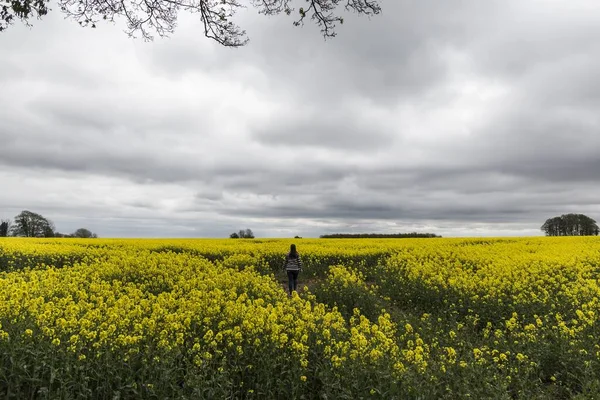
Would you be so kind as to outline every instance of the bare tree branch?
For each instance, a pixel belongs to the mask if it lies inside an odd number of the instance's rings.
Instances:
[[[233,22],[236,12],[245,6],[238,0],[57,0],[60,11],[83,26],[95,28],[101,20],[114,22],[118,18],[124,18],[127,26],[126,33],[132,37],[140,36],[145,40],[153,40],[155,34],[164,38],[175,31],[178,13],[182,10],[192,13],[199,13],[205,36],[227,47],[240,47],[248,42],[245,31]],[[380,13],[381,8],[376,0],[306,0],[307,8],[301,7],[297,10],[299,18],[293,21],[293,25],[298,26],[303,25],[307,16],[319,26],[324,37],[334,37],[337,24],[343,24],[344,20],[336,11],[342,4],[345,10],[351,10],[368,16]],[[0,32],[6,29],[18,19],[27,25],[32,17],[41,18],[49,12],[48,0],[0,0]],[[262,15],[277,15],[283,13],[290,15],[296,12],[291,6],[292,0],[249,0],[249,3]]]

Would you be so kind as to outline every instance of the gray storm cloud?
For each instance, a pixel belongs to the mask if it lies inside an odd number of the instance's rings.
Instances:
[[[324,41],[315,27],[294,28],[289,17],[265,18],[248,10],[238,15],[251,40],[247,47],[231,51],[203,38],[198,20],[184,16],[174,36],[149,43],[127,38],[118,22],[87,31],[52,14],[31,29],[15,26],[0,35],[0,142],[0,218],[9,218],[26,208],[50,217],[62,233],[86,226],[102,236],[167,237],[225,237],[234,230],[250,227],[259,236],[310,236],[339,231],[397,232],[419,230],[450,236],[536,235],[545,218],[572,211],[600,219],[600,118],[597,113],[600,96],[600,16],[593,1],[550,2],[508,1],[435,3],[408,1],[382,1],[383,14],[369,19],[348,15],[336,38]]]

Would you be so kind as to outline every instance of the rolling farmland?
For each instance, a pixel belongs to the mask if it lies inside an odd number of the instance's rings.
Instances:
[[[363,239],[144,240],[108,239],[0,239],[0,398],[190,398],[296,398],[301,399],[412,398],[416,399],[459,398],[530,399],[593,398],[600,390],[599,298],[600,238]],[[289,298],[284,290],[283,258],[291,243],[296,243],[304,264],[298,292]]]

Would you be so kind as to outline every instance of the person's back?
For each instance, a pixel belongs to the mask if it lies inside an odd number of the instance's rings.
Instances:
[[[290,245],[290,252],[286,255],[285,259],[284,268],[286,270],[288,277],[289,294],[290,294],[297,289],[297,280],[299,272],[302,270],[302,262],[299,253],[297,252],[295,244]]]
[[[289,253],[286,256],[286,267],[285,267],[287,271],[300,271],[301,269],[301,262],[299,254],[296,254],[296,257],[295,257]]]

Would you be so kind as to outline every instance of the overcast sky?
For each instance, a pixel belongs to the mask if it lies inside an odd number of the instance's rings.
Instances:
[[[436,1],[382,0],[382,15],[369,18],[348,14],[335,39],[324,40],[315,24],[293,27],[291,16],[263,17],[252,8],[238,14],[236,22],[247,30],[250,41],[245,48],[229,49],[205,38],[198,16],[181,14],[174,36],[149,42],[127,38],[123,21],[85,30],[55,11],[31,28],[16,24],[0,36],[0,218],[12,218],[26,208],[52,220],[60,232],[69,233],[83,226],[103,237],[224,237],[241,228],[251,228],[257,237],[312,237],[335,232],[429,232],[449,236],[486,236],[541,235],[539,228],[547,218],[570,212],[582,213],[600,221],[600,6],[597,0],[466,0]]]

